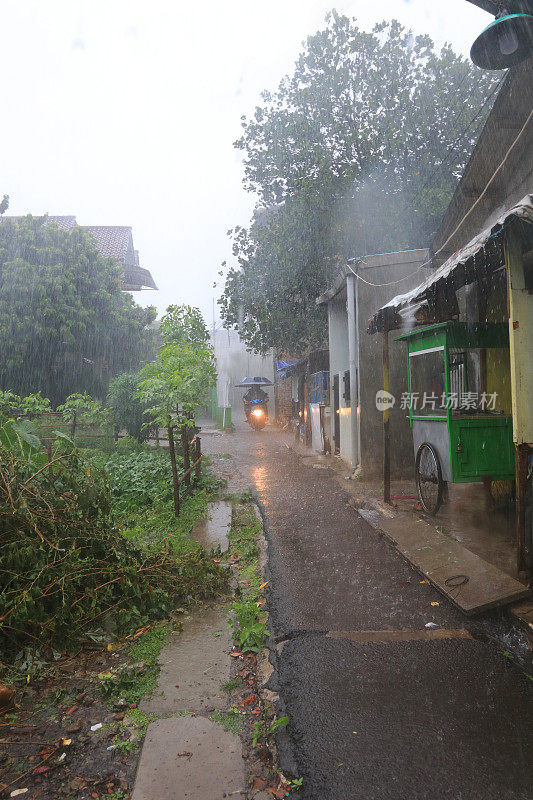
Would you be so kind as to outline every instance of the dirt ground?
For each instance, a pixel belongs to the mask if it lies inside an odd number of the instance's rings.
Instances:
[[[15,693],[13,707],[1,718],[0,755],[0,786],[3,797],[9,797],[14,790],[28,789],[20,796],[33,800],[50,800],[57,797],[81,800],[111,796],[126,800],[132,789],[139,749],[134,745],[139,733],[120,730],[127,708],[122,704],[115,707],[106,703],[101,693],[98,675],[127,662],[123,654],[107,652],[100,649],[96,652],[60,659],[43,670],[45,674]],[[118,734],[123,741],[131,741],[131,747],[109,749]],[[95,731],[90,728],[100,725]]]

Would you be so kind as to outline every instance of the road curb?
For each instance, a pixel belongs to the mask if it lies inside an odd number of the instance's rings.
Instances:
[[[278,683],[279,655],[275,639],[271,631],[266,641],[263,649],[258,655],[257,662],[260,679],[259,690],[263,701],[273,706],[276,718],[288,716],[283,699],[277,691]],[[279,728],[274,735],[275,744],[272,748],[274,759],[278,762],[283,773],[297,777],[299,773],[293,740],[290,732],[291,722],[287,727]],[[269,555],[272,548],[272,541],[268,531],[268,522],[265,510],[257,492],[252,488],[252,495],[257,516],[261,520],[260,553],[259,563],[263,582],[270,581]],[[265,593],[265,610],[270,620],[269,597],[271,591],[270,585]],[[271,626],[267,622],[267,626],[270,631]]]

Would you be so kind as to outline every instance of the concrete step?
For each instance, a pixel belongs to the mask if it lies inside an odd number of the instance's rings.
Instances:
[[[224,730],[212,720],[202,717],[184,717],[159,720],[149,725],[144,743],[138,768],[132,800],[221,800],[225,798],[245,798],[245,774],[241,743],[239,737]]]
[[[403,556],[413,564],[434,586],[467,615],[471,615],[527,597],[530,593],[526,586],[470,551],[457,542],[421,519],[410,519],[404,514],[398,514],[391,518],[386,518],[377,511],[360,508],[358,513],[373,526],[385,533]]]

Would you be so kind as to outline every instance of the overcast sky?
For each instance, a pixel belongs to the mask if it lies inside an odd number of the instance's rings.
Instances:
[[[226,230],[249,220],[255,201],[242,187],[241,154],[231,146],[239,135],[241,114],[251,115],[263,89],[273,89],[293,65],[305,37],[322,27],[325,15],[332,7],[357,19],[360,26],[369,31],[375,22],[395,17],[417,33],[428,33],[440,45],[449,40],[457,51],[467,55],[473,39],[492,18],[464,0],[341,0],[333,4],[319,0],[211,0],[195,3],[176,0],[0,0],[2,148],[0,194],[10,194],[10,214],[75,214],[80,224],[131,225],[142,265],[151,270],[160,291],[135,294],[142,306],[152,302],[162,312],[169,303],[187,303],[200,307],[210,323],[213,299],[222,290],[212,288],[222,261],[231,255]]]

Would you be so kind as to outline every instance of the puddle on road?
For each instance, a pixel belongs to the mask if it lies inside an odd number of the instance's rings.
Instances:
[[[191,538],[203,546],[207,552],[215,550],[220,547],[221,552],[226,552],[229,547],[229,541],[228,537],[231,525],[232,511],[231,503],[220,501],[222,502],[209,503],[207,510],[207,518],[198,521],[195,525],[191,534]]]

